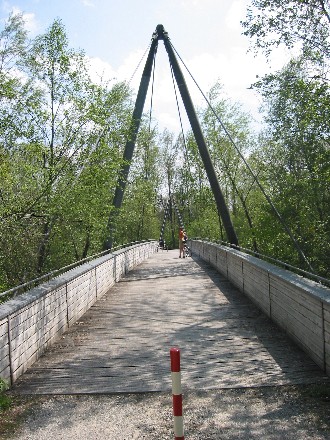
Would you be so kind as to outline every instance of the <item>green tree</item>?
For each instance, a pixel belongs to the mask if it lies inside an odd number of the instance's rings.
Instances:
[[[166,205],[168,209],[165,226],[165,233],[163,237],[170,248],[174,248],[178,247],[178,228],[180,223],[175,206],[183,216],[183,220],[186,226],[188,222],[183,210],[189,198],[187,196],[187,189],[189,185],[184,172],[185,165],[189,163],[189,154],[184,144],[182,135],[175,139],[174,134],[165,129],[160,137],[160,156],[162,184],[161,189],[161,197],[163,204],[161,207],[161,220],[164,220]]]
[[[300,46],[305,56],[313,53],[324,59],[330,58],[330,15],[329,2],[325,0],[251,0],[251,6],[248,7],[246,20],[242,22],[244,29],[244,35],[252,38],[257,49],[262,49],[268,56],[273,48],[283,44],[290,48]]]
[[[116,243],[124,243],[139,240],[154,238],[158,237],[160,232],[160,224],[159,213],[157,209],[159,193],[160,193],[160,176],[159,149],[157,145],[157,133],[155,129],[148,128],[146,123],[142,123],[136,143],[134,155],[129,174],[122,207],[118,216],[116,225]]]
[[[296,249],[300,248],[302,252],[297,254],[292,247],[292,240],[272,218],[271,211],[266,207],[259,214],[257,223],[264,248],[268,248],[271,254],[306,268],[306,259],[302,260],[303,253],[307,256],[315,270],[324,275],[328,273],[330,255],[327,251],[329,247],[329,225],[327,213],[329,209],[329,91],[328,72],[330,49],[329,41],[330,27],[329,2],[321,0],[293,0],[284,2],[283,0],[251,0],[251,5],[248,9],[246,19],[242,24],[244,28],[244,34],[249,37],[256,50],[263,50],[269,57],[272,49],[282,45],[300,51],[300,55],[296,59],[292,59],[282,70],[266,76],[252,86],[261,93],[264,100],[263,107],[267,128],[262,137],[263,144],[253,158],[259,171],[263,183],[282,217],[283,223],[288,226],[296,240]]]
[[[70,50],[64,27],[60,20],[56,20],[44,35],[38,36],[32,43],[29,50],[20,60],[22,81],[21,92],[10,104],[4,103],[1,107],[2,114],[8,114],[14,123],[3,125],[0,172],[4,178],[1,187],[1,194],[3,202],[1,217],[2,225],[0,238],[3,251],[1,272],[9,285],[17,284],[45,271],[62,266],[86,255],[91,250],[101,250],[101,239],[106,223],[105,211],[108,211],[121,157],[121,151],[125,135],[130,93],[125,84],[104,84],[100,86],[92,84],[88,75],[84,53]]]
[[[321,80],[311,78],[308,71],[309,64],[302,56],[296,60],[292,60],[282,71],[267,76],[256,85],[264,98],[268,128],[264,150],[261,155],[263,164],[268,164],[266,173],[272,189],[272,195],[284,216],[286,222],[290,225],[302,248],[319,272],[325,274],[329,265],[329,254],[327,250],[330,242],[329,206],[330,198],[330,162],[329,145],[330,133],[327,121],[329,120],[330,88]]]
[[[5,23],[3,29],[0,33],[0,100],[10,100],[15,98],[17,94],[17,89],[20,85],[20,81],[16,74],[19,67],[19,64],[23,57],[27,47],[27,34],[24,28],[24,21],[21,14],[11,14]]]
[[[250,117],[243,112],[239,104],[223,97],[222,87],[216,83],[210,92],[210,100],[213,110],[207,108],[203,115],[203,121],[204,131],[208,141],[212,157],[218,176],[221,186],[226,197],[227,204],[230,208],[233,220],[242,245],[253,245],[254,249],[257,249],[257,242],[254,229],[252,215],[249,205],[250,205],[249,195],[254,184],[254,177],[250,175],[248,170],[242,160],[242,156],[246,157],[252,149],[254,137],[250,125]]]

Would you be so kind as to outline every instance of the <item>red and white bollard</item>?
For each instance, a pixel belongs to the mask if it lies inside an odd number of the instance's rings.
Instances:
[[[182,394],[181,381],[180,358],[180,350],[177,348],[170,348],[171,367],[172,389],[173,410],[174,420],[174,430],[175,440],[184,440],[183,416],[182,407]]]

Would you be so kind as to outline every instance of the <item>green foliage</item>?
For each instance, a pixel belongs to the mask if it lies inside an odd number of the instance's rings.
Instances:
[[[115,242],[119,244],[159,237],[160,229],[160,222],[159,213],[156,207],[161,182],[160,177],[160,167],[158,161],[159,150],[156,144],[156,133],[151,131],[142,124],[138,138],[133,162],[131,166],[130,174],[125,193],[125,196],[122,208],[117,219]]]
[[[3,29],[0,33],[0,101],[10,101],[16,98],[17,90],[20,85],[20,80],[15,75],[15,69],[17,69],[20,61],[24,55],[27,44],[27,35],[24,29],[24,22],[21,14],[16,14],[18,15],[11,14],[5,24]]]
[[[83,52],[71,50],[62,20],[56,20],[44,34],[28,41],[21,16],[11,16],[0,33],[0,217],[0,289],[3,290],[100,251],[109,233],[107,225],[119,172],[123,164],[123,149],[129,135],[131,112],[131,93],[125,83],[92,84]],[[330,225],[329,220],[330,188],[329,123],[330,94],[326,69],[329,52],[328,17],[324,2],[252,0],[252,6],[244,24],[246,35],[257,39],[257,47],[270,51],[272,47],[284,42],[289,48],[302,40],[302,55],[293,60],[281,71],[266,76],[252,86],[262,95],[267,128],[257,139],[250,129],[250,116],[244,113],[238,104],[224,98],[221,85],[217,83],[210,91],[209,98],[222,124],[210,109],[200,109],[200,120],[217,176],[241,245],[306,268],[291,240],[261,191],[255,176],[319,274],[329,276]],[[116,244],[159,237],[164,216],[164,201],[174,198],[189,237],[208,238],[212,240],[227,240],[193,134],[189,131],[177,138],[167,131],[160,133],[150,127],[150,122],[143,119],[135,150],[122,207],[117,217],[115,239]],[[170,247],[177,247],[179,220],[176,210],[171,206],[164,237]],[[242,158],[248,162],[255,175],[250,174]],[[234,146],[223,128],[223,123],[233,139]]]
[[[328,244],[330,240],[330,226],[328,213],[330,206],[330,157],[328,145],[330,133],[327,122],[329,119],[330,87],[322,81],[311,77],[309,73],[309,63],[301,57],[292,61],[279,72],[267,76],[254,86],[260,90],[266,104],[267,111],[266,118],[269,128],[263,140],[263,147],[258,154],[257,165],[260,170],[274,202],[279,209],[286,223],[290,226],[302,249],[320,274],[328,276],[329,259]],[[299,266],[301,262],[296,260],[295,256],[290,256]]]
[[[330,57],[330,45],[329,41],[330,25],[330,14],[328,2],[323,0],[251,0],[251,5],[248,7],[246,20],[241,23],[245,29],[244,34],[250,38],[254,39],[256,47],[261,49],[269,55],[272,48],[283,44],[290,48],[300,45],[304,54],[309,56],[312,52],[316,56],[326,59]]]
[[[6,391],[9,387],[6,381],[1,378],[0,379],[0,394],[1,394]]]
[[[0,413],[5,410],[9,408],[11,406],[12,402],[11,398],[5,394],[5,391],[9,388],[7,382],[4,380],[0,378]]]
[[[243,24],[244,34],[249,37],[257,50],[261,49],[269,56],[273,48],[283,44],[289,48],[300,49],[300,55],[291,61],[280,71],[267,75],[252,86],[260,92],[263,98],[263,108],[268,128],[264,134],[258,151],[253,158],[254,164],[268,193],[281,216],[283,221],[290,229],[299,247],[308,258],[314,268],[320,275],[329,276],[329,267],[330,255],[328,251],[330,242],[329,211],[330,190],[329,179],[329,115],[330,93],[328,75],[330,19],[328,2],[321,0],[310,1],[252,0]],[[301,261],[291,241],[275,219],[272,210],[264,209],[257,213],[258,238],[262,248],[275,257],[283,259],[306,269],[306,263]]]
[[[64,27],[60,20],[55,20],[45,34],[37,37],[30,45],[29,50],[20,51],[17,64],[21,69],[21,83],[16,77],[16,100],[0,100],[0,115],[2,119],[0,126],[0,174],[1,180],[0,195],[2,203],[0,207],[0,278],[3,289],[19,284],[50,270],[70,263],[85,256],[90,252],[101,251],[107,216],[121,158],[122,143],[127,131],[126,124],[130,108],[128,87],[123,84],[111,84],[95,85],[90,81],[83,53],[70,50]]]

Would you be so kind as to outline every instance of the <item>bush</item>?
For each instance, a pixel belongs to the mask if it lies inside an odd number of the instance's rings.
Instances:
[[[4,394],[7,389],[9,388],[8,383],[4,380],[0,378],[0,412],[10,407],[11,403],[11,399],[6,395]]]

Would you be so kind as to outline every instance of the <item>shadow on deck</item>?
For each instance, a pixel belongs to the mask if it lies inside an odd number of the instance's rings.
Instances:
[[[178,259],[178,251],[164,252],[160,251],[131,272],[103,297],[17,381],[12,391],[19,394],[74,394],[151,392],[170,390],[170,375],[169,350],[173,345],[181,348],[183,389],[198,390],[253,387],[292,384],[309,384],[327,380],[323,372],[274,324],[242,294],[217,272],[202,261],[191,258]]]

